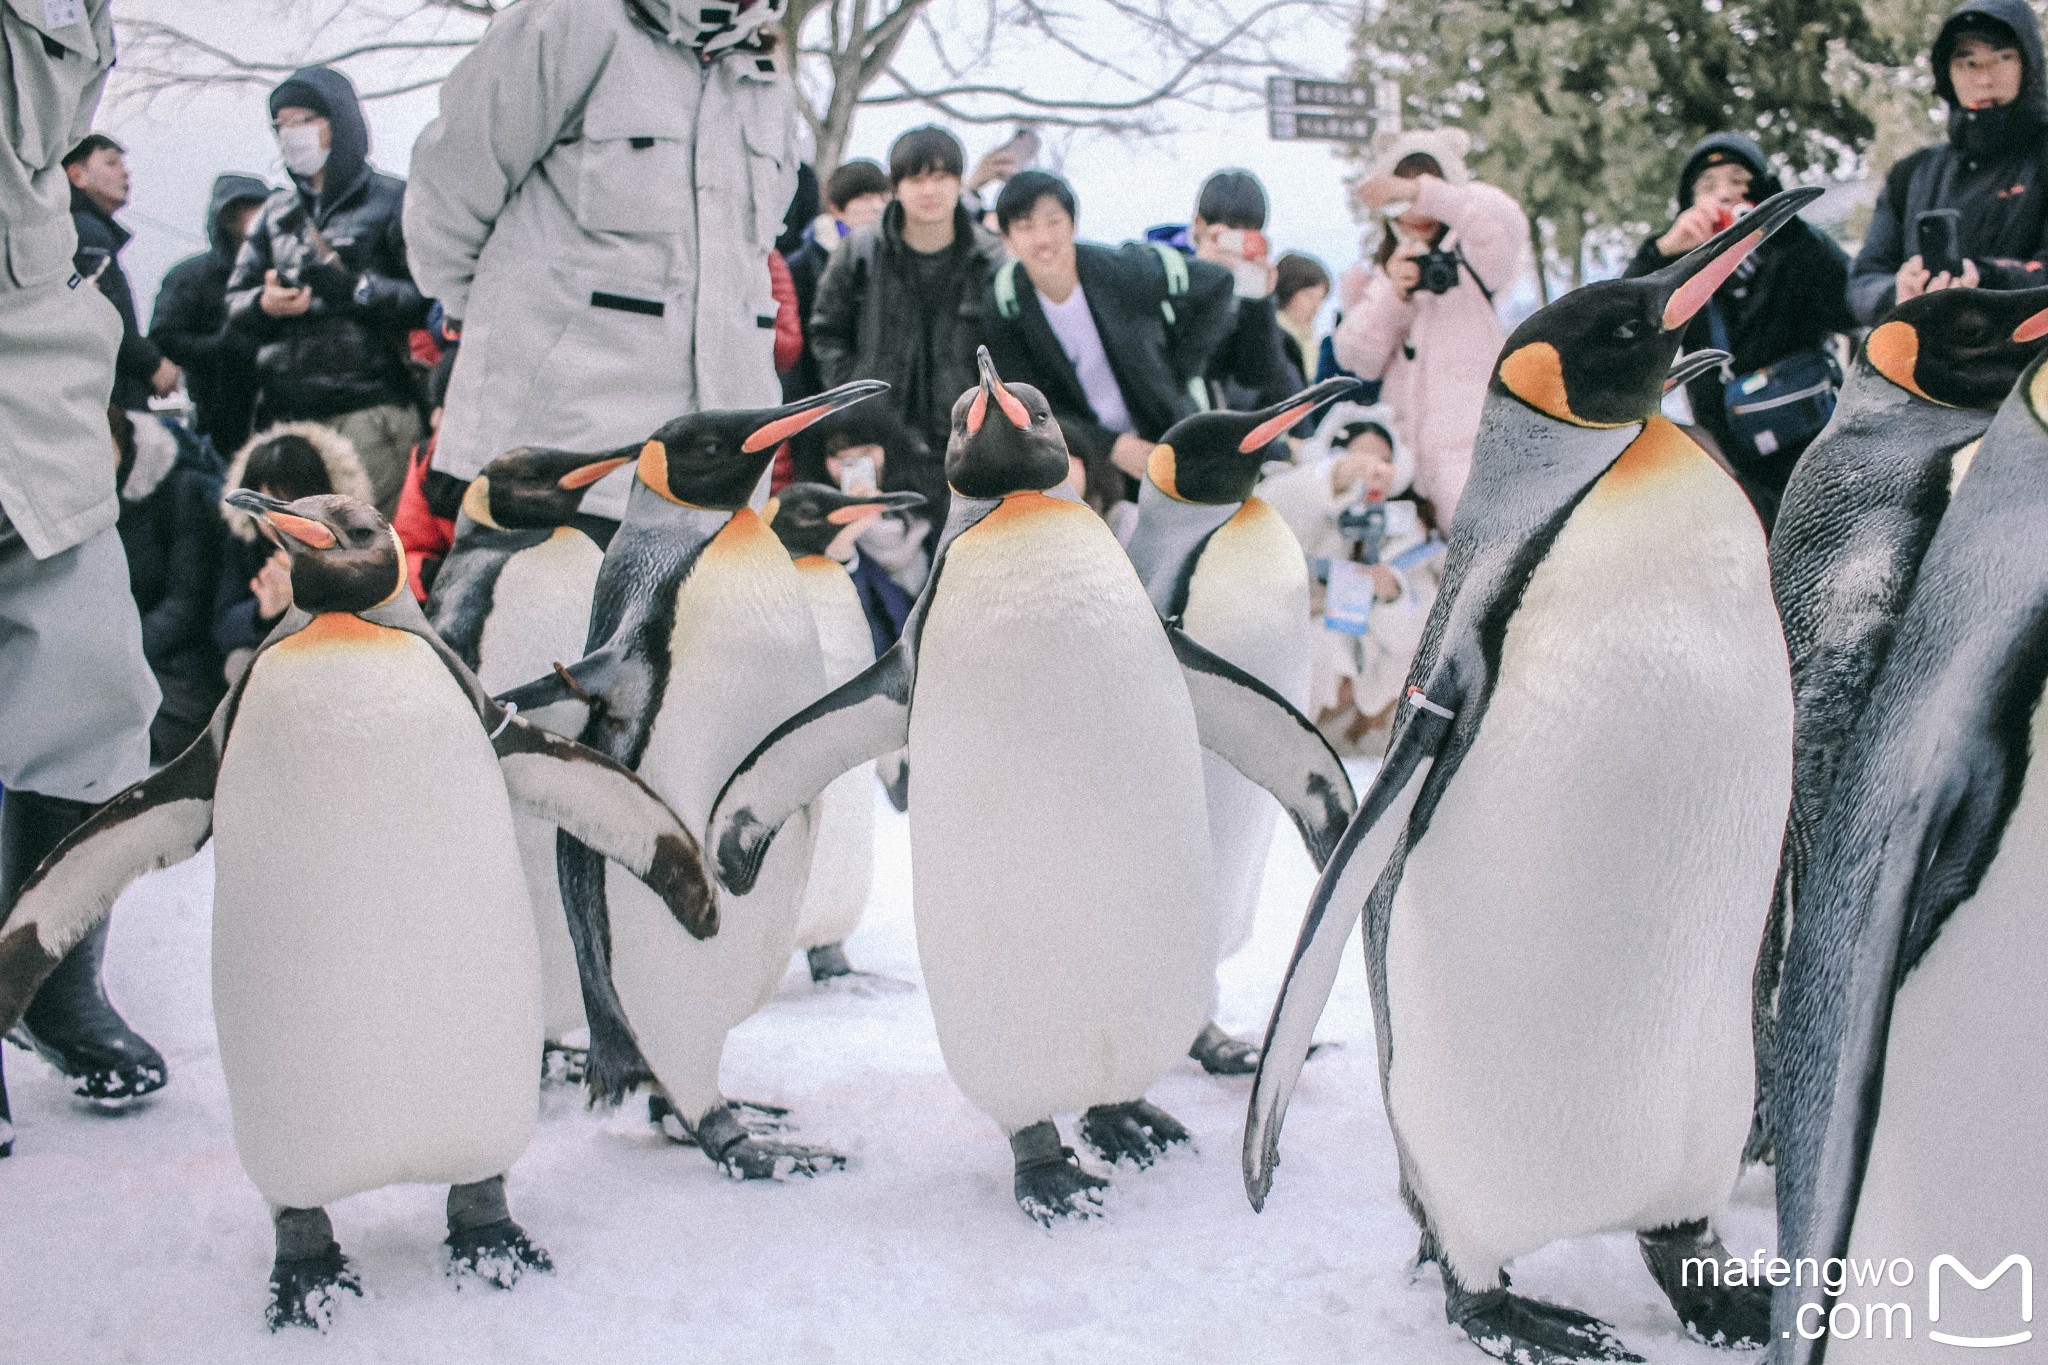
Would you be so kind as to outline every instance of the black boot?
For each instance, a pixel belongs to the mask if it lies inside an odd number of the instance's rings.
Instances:
[[[1430,1235],[1425,1232],[1418,1261],[1436,1261],[1442,1273],[1447,1321],[1463,1330],[1484,1353],[1520,1365],[1576,1365],[1580,1362],[1641,1362],[1643,1358],[1628,1351],[1606,1323],[1582,1312],[1511,1293],[1504,1273],[1491,1288],[1475,1291],[1460,1283]]]
[[[325,1332],[339,1293],[346,1291],[361,1296],[360,1280],[332,1237],[331,1222],[322,1208],[303,1209],[281,1208],[273,1212],[277,1248],[270,1283],[272,1299],[266,1310],[266,1323],[273,1332],[287,1326],[302,1326]]]
[[[1688,1263],[1727,1264],[1729,1251],[1704,1219],[1637,1234],[1643,1259],[1689,1332],[1708,1345],[1739,1349],[1757,1349],[1770,1343],[1771,1292],[1767,1287],[1688,1284],[1685,1269]]]
[[[1091,1218],[1100,1216],[1102,1192],[1110,1183],[1082,1169],[1072,1149],[1062,1146],[1056,1126],[1047,1119],[1026,1127],[1009,1137],[1015,1165],[1013,1193],[1021,1209],[1036,1222],[1049,1227],[1055,1218]]]
[[[106,997],[101,977],[109,920],[102,920],[58,965],[29,1004],[13,1040],[34,1050],[74,1083],[74,1094],[89,1100],[115,1105],[150,1093],[164,1086],[168,1072],[162,1055],[128,1026]],[[0,802],[0,904],[11,905],[16,891],[41,860],[95,811],[91,804],[12,790]]]
[[[551,1273],[554,1268],[548,1252],[532,1243],[508,1212],[502,1175],[469,1184],[451,1186],[447,1202],[449,1269],[450,1276],[472,1277],[498,1289],[510,1289],[525,1272]]]

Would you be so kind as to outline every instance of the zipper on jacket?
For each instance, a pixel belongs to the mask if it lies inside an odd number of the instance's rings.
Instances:
[[[1808,388],[1753,403],[1732,405],[1731,412],[1736,415],[1747,415],[1810,399],[1832,390],[1833,386],[1831,382],[1824,381]]]

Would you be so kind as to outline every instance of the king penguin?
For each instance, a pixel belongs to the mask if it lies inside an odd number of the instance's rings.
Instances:
[[[528,724],[494,702],[428,625],[409,590],[400,542],[366,502],[330,494],[286,504],[240,489],[228,501],[254,515],[290,555],[293,603],[201,736],[169,766],[114,799],[33,872],[0,932],[0,1023],[11,1024],[70,944],[92,929],[131,880],[215,844],[212,994],[236,1144],[245,1170],[273,1208],[276,1238],[269,1325],[325,1325],[339,1292],[361,1292],[323,1206],[347,1195],[398,1183],[447,1183],[450,1266],[502,1287],[551,1262],[508,1215],[503,1174],[525,1147],[535,1120],[541,1033],[538,951],[511,819],[514,807],[568,829],[630,870],[687,933],[713,933],[716,909],[693,839],[665,804],[618,763]],[[608,979],[588,982],[591,997],[618,1014]]]
[[[1770,920],[1756,972],[1757,1116],[1747,1156],[1758,1160],[1770,1151],[1770,1107],[1778,986],[1797,884],[1827,803],[1838,756],[1865,707],[1925,552],[1989,422],[2048,333],[2048,288],[2008,292],[1957,288],[1921,295],[1900,305],[1868,338],[1844,385],[1833,422],[1800,459],[1788,484],[1770,549],[1773,588],[1785,630],[1795,701],[1793,792]]]
[[[1800,885],[1781,993],[1777,1188],[1782,1258],[1905,1264],[1927,1280],[1927,1319],[1842,1331],[1876,1293],[1796,1281],[1777,1290],[1775,1326],[1780,1365],[1889,1365],[1951,1360],[1974,1347],[1991,1359],[2040,1359],[2031,1309],[2031,1266],[2048,1254],[2048,1171],[2039,1149],[2048,1119],[2040,1062],[2048,1050],[2048,778],[2038,764],[2048,749],[2048,556],[2048,360],[2036,359],[1996,415],[1928,547],[1867,706],[1838,753],[1837,776]],[[1902,1298],[1894,1270],[1882,1297]]]
[[[425,612],[439,635],[491,693],[510,688],[581,654],[602,553],[617,524],[579,512],[584,495],[599,478],[631,461],[632,451],[602,456],[523,446],[501,455],[480,471],[464,492],[451,546],[435,579]],[[583,1048],[572,1041],[586,1029],[578,969],[557,885],[554,826],[515,813],[515,825],[541,947],[544,1027],[551,1067],[573,1081],[581,1071]],[[580,704],[573,702],[525,717],[553,733],[575,736],[587,718]]]
[[[1355,802],[1341,764],[1309,722],[1267,686],[1162,623],[1113,533],[1076,498],[1052,494],[1068,477],[1067,449],[1042,394],[1001,380],[984,348],[980,384],[956,401],[945,469],[953,495],[935,566],[897,644],[869,669],[782,724],[733,771],[709,825],[725,887],[744,892],[779,845],[775,832],[842,772],[907,745],[918,792],[909,812],[919,950],[942,1052],[961,1091],[1011,1137],[1016,1201],[1035,1220],[1092,1215],[1106,1181],[1084,1169],[1061,1141],[1053,1116],[1081,1110],[1081,1138],[1105,1159],[1146,1165],[1189,1133],[1143,1094],[1184,1053],[1206,1015],[1216,957],[1200,747],[1212,747],[1278,796],[1319,856],[1332,845]]]
[[[1300,545],[1277,512],[1253,494],[1269,446],[1317,406],[1350,390],[1356,381],[1338,377],[1255,413],[1211,412],[1188,416],[1168,430],[1149,458],[1128,551],[1156,611],[1199,644],[1270,686],[1298,710],[1307,706],[1310,687],[1312,634],[1308,573]],[[1252,931],[1277,811],[1267,795],[1212,753],[1202,758],[1211,838],[1212,884],[1219,965],[1242,949]],[[1225,1033],[1216,1021],[1213,1007],[1189,1053],[1212,1075],[1251,1074],[1257,1066],[1257,1048]]]
[[[777,497],[770,525],[802,577],[818,632],[828,686],[836,687],[858,675],[876,661],[873,635],[848,567],[858,554],[857,538],[874,518],[924,505],[924,496],[910,491],[858,496],[818,482],[790,484]],[[843,945],[858,926],[872,887],[875,830],[873,782],[865,765],[837,777],[818,799],[818,828],[810,878],[799,920],[797,946],[806,952],[814,981],[880,981],[869,974],[854,972],[847,960]]]
[[[1760,1344],[1769,1327],[1764,1297],[1683,1283],[1683,1261],[1724,1254],[1708,1222],[1734,1187],[1752,1108],[1751,978],[1767,912],[1790,785],[1792,705],[1785,645],[1770,592],[1763,528],[1733,478],[1655,409],[1682,329],[1753,248],[1820,192],[1786,191],[1658,273],[1583,287],[1533,315],[1509,337],[1493,374],[1470,480],[1451,530],[1448,564],[1385,762],[1315,891],[1269,1032],[1245,1132],[1245,1184],[1256,1207],[1268,1193],[1285,1106],[1349,933],[1362,908],[1385,1106],[1400,1158],[1403,1196],[1423,1229],[1421,1257],[1441,1267],[1448,1318],[1487,1352],[1530,1365],[1581,1359],[1636,1359],[1594,1318],[1509,1292],[1505,1264],[1561,1238],[1633,1229],[1654,1276],[1689,1329],[1707,1341]],[[1418,780],[1401,835],[1381,866],[1366,836]]]
[[[878,381],[859,381],[782,408],[692,413],[663,425],[639,450],[625,518],[606,551],[598,579],[583,658],[502,695],[523,710],[581,699],[591,707],[582,740],[638,772],[698,832],[727,773],[782,719],[827,690],[818,635],[801,575],[749,501],[781,442],[835,411],[887,388]],[[631,878],[611,876],[595,855],[563,839],[558,850],[561,892],[580,958],[608,959],[632,1035],[593,1026],[586,1079],[595,1098],[612,1102],[650,1078],[649,1115],[677,1140],[693,1143],[735,1179],[777,1179],[838,1168],[844,1159],[822,1148],[774,1140],[751,1128],[746,1115],[783,1112],[729,1102],[718,1079],[727,1034],[771,997],[793,953],[816,829],[808,810],[750,893],[721,896],[721,933],[708,942],[692,938]]]

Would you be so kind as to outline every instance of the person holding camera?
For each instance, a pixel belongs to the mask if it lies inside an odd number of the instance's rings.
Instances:
[[[1288,365],[1276,313],[1277,274],[1265,233],[1269,212],[1268,196],[1262,182],[1249,169],[1229,168],[1214,172],[1202,183],[1191,223],[1149,229],[1145,240],[1168,246],[1230,272],[1236,301],[1235,323],[1213,352],[1204,375],[1213,407],[1247,411],[1280,402],[1303,387],[1301,373]]]
[[[1686,392],[1695,423],[1710,435],[1769,530],[1790,474],[1798,459],[1831,416],[1842,376],[1830,346],[1832,333],[1852,331],[1857,325],[1847,306],[1848,258],[1834,240],[1797,217],[1744,258],[1683,333],[1684,350],[1717,349],[1730,353],[1730,364],[1692,380]],[[1740,134],[1709,134],[1690,151],[1680,173],[1675,221],[1643,243],[1624,273],[1628,278],[1651,273],[1688,253],[1781,189],[1756,142]]]
[[[1848,285],[1848,303],[1859,325],[1876,326],[1897,304],[1928,291],[1953,286],[2016,289],[2048,284],[2048,178],[2043,175],[2043,151],[2048,145],[2048,97],[2039,24],[2026,0],[1969,0],[1946,19],[1931,52],[1936,92],[1948,106],[1947,139],[1904,157],[1888,172]]]
[[[283,421],[313,420],[343,433],[359,452],[370,475],[374,503],[387,518],[394,512],[411,448],[422,433],[417,392],[408,364],[407,333],[425,323],[430,307],[411,277],[401,225],[406,182],[376,171],[368,162],[369,134],[354,88],[346,76],[327,67],[306,67],[272,90],[268,106],[291,184],[270,194],[251,226],[227,287],[229,323],[255,341],[259,392],[253,422],[258,429]]]
[[[1333,341],[1338,365],[1364,381],[1366,397],[1385,400],[1395,412],[1401,441],[1416,457],[1415,493],[1432,507],[1435,523],[1448,527],[1467,478],[1492,365],[1506,337],[1494,300],[1520,276],[1527,249],[1528,219],[1504,190],[1472,180],[1463,159],[1470,139],[1459,129],[1401,133],[1378,159],[1382,170],[1358,186],[1357,199],[1384,221],[1383,236],[1361,290],[1353,273],[1345,314]]]

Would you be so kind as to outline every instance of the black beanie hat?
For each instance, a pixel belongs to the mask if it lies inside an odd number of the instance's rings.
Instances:
[[[273,120],[282,108],[293,107],[309,109],[323,117],[332,118],[332,112],[324,95],[310,82],[294,76],[276,86],[269,96],[269,110]]]

